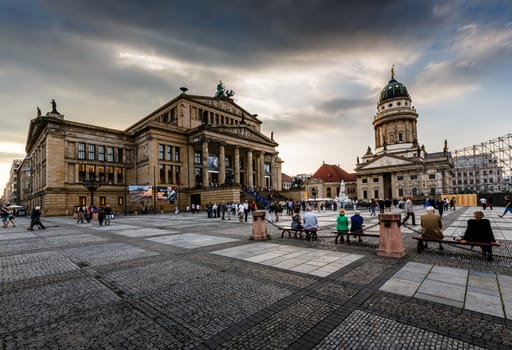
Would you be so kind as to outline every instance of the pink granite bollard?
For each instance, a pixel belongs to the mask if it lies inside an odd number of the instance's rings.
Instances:
[[[406,251],[403,245],[403,241],[401,232],[399,226],[401,219],[400,213],[382,213],[384,214],[379,214],[380,228],[379,248],[377,250],[377,255],[396,258],[400,258],[406,255]]]
[[[255,210],[254,212],[253,210],[253,215],[252,234],[251,239],[256,240],[266,240],[270,238],[268,234],[265,216],[266,212],[263,210]]]

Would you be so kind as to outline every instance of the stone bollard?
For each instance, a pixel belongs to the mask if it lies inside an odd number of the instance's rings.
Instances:
[[[266,211],[262,210],[255,210],[254,212],[253,210],[253,215],[252,234],[251,239],[256,240],[266,240],[270,238],[268,234],[266,223],[265,214],[266,216]]]
[[[377,250],[377,255],[396,258],[400,258],[406,255],[406,251],[403,245],[403,241],[401,232],[399,226],[401,219],[401,213],[384,213],[379,215],[380,228],[379,248]]]

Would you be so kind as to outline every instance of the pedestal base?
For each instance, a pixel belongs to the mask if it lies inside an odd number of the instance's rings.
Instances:
[[[265,217],[266,213],[266,212],[262,210],[258,210],[253,212],[253,216],[252,233],[251,239],[256,240],[266,240],[270,238],[268,234]]]
[[[380,227],[379,247],[377,250],[377,255],[395,258],[400,258],[406,255],[406,250],[403,245],[403,240],[399,225],[401,219],[401,215],[396,213],[385,213],[379,215]]]

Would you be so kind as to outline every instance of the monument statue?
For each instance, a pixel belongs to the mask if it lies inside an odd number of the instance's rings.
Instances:
[[[215,96],[216,97],[220,97],[224,96],[225,89],[223,84],[221,80],[217,86],[217,90]]]
[[[42,113],[41,114],[41,110],[38,106],[37,109],[37,117],[41,117]]]
[[[59,114],[59,112],[57,110],[57,105],[55,100],[53,98],[50,102],[52,106],[52,110],[51,113]]]

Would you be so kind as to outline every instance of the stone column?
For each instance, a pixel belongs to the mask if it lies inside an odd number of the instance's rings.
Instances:
[[[240,151],[239,147],[235,147],[234,150],[234,182],[238,184],[240,184]]]
[[[248,150],[247,153],[247,164],[246,169],[247,175],[246,173],[247,181],[247,186],[252,189],[254,187],[253,174],[253,166],[252,161],[253,163],[253,157],[252,150]]]
[[[202,146],[202,175],[203,187],[207,187],[209,186],[208,165],[208,143],[207,141],[203,141]]]
[[[188,175],[187,173],[188,179],[188,184],[185,184],[185,187],[189,187],[192,188],[196,186],[195,175],[195,170],[194,157],[195,153],[194,146],[192,145],[188,145],[188,153],[187,151],[188,157]]]
[[[226,169],[225,164],[225,146],[224,144],[220,144],[219,147],[219,184],[224,184],[225,182]]]
[[[258,182],[260,187],[265,187],[265,180],[264,161],[264,152],[262,151],[260,151],[258,159],[258,171],[257,176]]]

